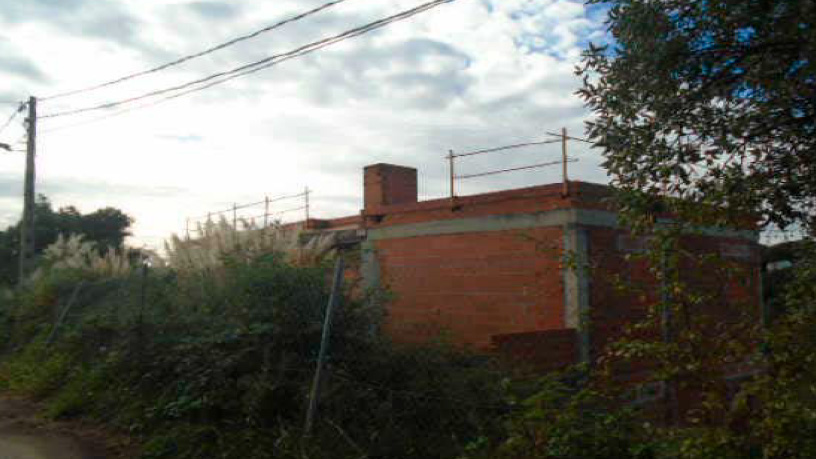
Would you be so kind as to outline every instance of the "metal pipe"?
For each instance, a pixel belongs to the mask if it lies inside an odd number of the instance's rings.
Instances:
[[[448,155],[449,163],[449,171],[450,191],[451,207],[454,208],[455,206],[455,156],[453,150],[449,150],[449,157]]]
[[[568,161],[567,150],[567,139],[568,139],[566,126],[562,130],[562,134],[561,138],[562,144],[562,193],[564,197],[569,196],[569,188],[568,169],[567,165]]]
[[[501,147],[486,149],[463,153],[454,155],[454,157],[459,157],[476,155],[481,154],[501,151],[515,149],[530,146],[549,144],[558,142],[558,140],[547,140],[549,141],[534,142],[524,143],[509,145]]]
[[[589,140],[575,137],[567,136],[567,139],[572,140],[593,144],[593,142]],[[550,132],[546,132],[547,135],[555,136],[561,138],[563,134],[559,134]]]
[[[269,205],[270,201],[268,196],[266,196],[265,199],[264,220],[264,226],[262,227],[266,228],[268,225]]]
[[[332,287],[324,318],[324,322],[321,339],[320,347],[316,369],[313,380],[307,412],[304,430],[307,435],[311,433],[318,404],[323,378],[324,369],[329,347],[331,333],[333,312],[340,298],[344,271],[344,261],[342,255],[338,254],[335,266]]]
[[[308,187],[308,185],[305,189],[304,193],[305,199],[305,228],[309,229],[308,228],[308,224],[310,217],[310,191]]]
[[[542,163],[529,166],[520,167],[487,172],[483,173],[473,174],[460,176],[456,176],[457,179],[465,179],[484,176],[492,175],[507,172],[530,169],[548,166],[561,164],[563,161],[551,161],[553,162]],[[577,162],[577,159],[568,159],[567,163],[568,162]]]

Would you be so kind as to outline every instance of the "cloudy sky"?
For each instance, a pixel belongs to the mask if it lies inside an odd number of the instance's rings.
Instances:
[[[574,93],[581,83],[573,72],[588,41],[604,41],[604,10],[571,0],[458,0],[394,25],[210,89],[158,105],[118,114],[116,109],[40,120],[38,144],[38,188],[58,206],[72,204],[87,212],[103,206],[119,207],[136,218],[132,243],[154,245],[172,232],[183,232],[186,218],[244,203],[312,188],[312,216],[319,217],[343,216],[360,212],[363,165],[386,162],[419,168],[420,198],[444,197],[447,192],[447,150],[464,151],[547,138],[543,132],[564,127],[579,135],[588,113]],[[225,1],[111,0],[0,0],[0,123],[15,109],[11,103],[32,95],[43,97],[111,80],[198,51],[322,4],[326,0],[233,0]],[[40,115],[86,107],[166,87],[280,53],[421,4],[426,0],[349,0],[320,14],[194,61],[102,90],[40,102]],[[552,145],[462,159],[458,165],[462,174],[537,163],[560,158],[560,146]],[[20,215],[24,153],[0,153],[0,226],[14,222]],[[459,192],[467,194],[561,181],[558,167],[463,181]],[[606,182],[598,154],[575,142],[569,148],[580,161],[571,167],[572,179]],[[21,115],[0,137],[0,142],[15,142],[23,137]],[[299,204],[282,202],[274,209],[283,210]]]

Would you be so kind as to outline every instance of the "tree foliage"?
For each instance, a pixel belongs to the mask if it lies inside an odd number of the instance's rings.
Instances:
[[[82,235],[86,241],[93,242],[101,255],[111,249],[117,249],[123,246],[125,238],[130,235],[128,230],[133,222],[132,218],[120,210],[112,207],[103,208],[83,215],[75,206],[64,207],[55,211],[46,196],[40,195],[35,205],[35,254],[39,255],[62,235],[66,237],[72,234]],[[17,269],[20,246],[20,222],[0,232],[0,285],[4,284],[8,285],[16,282],[18,273]]]
[[[588,124],[588,135],[603,150],[624,217],[638,229],[649,231],[664,247],[653,247],[647,255],[661,277],[663,298],[649,307],[652,315],[671,319],[662,340],[622,338],[610,349],[610,363],[623,355],[658,361],[656,376],[676,392],[678,385],[694,387],[701,401],[679,422],[671,422],[653,436],[655,457],[813,457],[814,395],[812,357],[816,352],[814,295],[816,254],[808,241],[774,249],[767,256],[794,261],[796,267],[773,279],[773,303],[779,314],[762,329],[756,306],[746,303],[742,314],[708,318],[702,327],[683,317],[703,318],[703,312],[717,308],[718,301],[695,282],[687,282],[680,249],[656,218],[668,212],[676,215],[677,237],[695,224],[737,226],[749,223],[747,216],[757,216],[761,225],[801,225],[812,233],[816,225],[816,68],[816,3],[811,0],[709,0],[696,2],[645,0],[611,0],[607,24],[613,40],[609,46],[590,46],[578,71],[585,79],[580,93],[597,117]],[[754,372],[741,376],[741,383],[724,385],[723,371],[728,363],[749,364]],[[731,270],[730,278],[750,286],[753,273]],[[710,268],[711,257],[697,257]],[[744,326],[734,327],[738,316]]]
[[[733,211],[709,216],[720,223],[733,223],[735,216],[751,212],[761,216],[764,222],[783,227],[792,223],[812,225],[816,222],[816,104],[816,3],[812,0],[711,0],[701,1],[661,0],[592,0],[588,2],[610,4],[608,27],[615,44],[607,46],[590,46],[578,71],[586,80],[579,93],[598,117],[588,125],[588,134],[604,152],[614,183],[622,188],[678,197]],[[701,218],[699,208],[678,207],[677,211]]]

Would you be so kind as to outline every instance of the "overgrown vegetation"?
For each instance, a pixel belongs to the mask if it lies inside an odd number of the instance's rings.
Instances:
[[[114,256],[100,257],[78,239],[59,240],[34,281],[0,300],[0,333],[4,355],[0,386],[47,400],[48,416],[93,416],[144,439],[146,457],[159,458],[533,458],[808,458],[816,456],[816,252],[813,241],[797,242],[791,268],[771,275],[773,315],[749,301],[730,301],[725,315],[706,314],[732,298],[729,288],[757,288],[758,275],[683,246],[683,235],[697,227],[795,226],[813,235],[816,185],[813,1],[713,1],[591,0],[610,6],[609,30],[614,41],[610,47],[589,47],[580,73],[588,78],[581,93],[597,117],[589,126],[589,137],[603,150],[618,191],[617,203],[630,227],[649,238],[650,248],[641,256],[660,291],[639,292],[630,278],[620,280],[627,294],[643,298],[643,317],[627,326],[614,342],[597,346],[590,364],[536,380],[503,377],[485,358],[449,346],[399,347],[380,334],[382,309],[374,298],[345,295],[334,328],[329,372],[316,431],[307,438],[302,427],[328,291],[330,240],[305,241],[293,233],[257,231],[230,232],[227,224],[207,224],[199,241],[174,240],[168,248],[169,265],[145,269]],[[699,262],[722,275],[705,283],[690,277]],[[625,369],[646,363],[643,379],[622,379]],[[672,226],[663,221],[667,213],[682,217]],[[124,231],[128,221],[112,214]]]
[[[758,313],[740,323],[732,317],[711,317],[691,322],[682,321],[682,309],[691,307],[689,295],[701,297],[703,308],[718,305],[698,289],[677,279],[668,282],[674,297],[652,303],[641,320],[633,320],[619,338],[598,352],[590,367],[561,374],[551,374],[531,386],[528,382],[510,392],[524,395],[517,400],[519,409],[507,414],[501,436],[473,445],[465,455],[469,459],[494,458],[686,458],[690,459],[759,457],[766,458],[808,458],[816,455],[816,369],[816,309],[812,300],[816,297],[816,243],[802,240],[795,269],[790,268],[787,284],[777,284],[777,305],[784,305],[784,310],[763,327]],[[667,341],[659,332],[663,307],[677,313],[673,339]],[[646,378],[634,383],[627,378],[638,365],[647,367]],[[748,340],[741,331],[745,328],[759,335]],[[642,388],[655,387],[654,395],[643,397]]]
[[[113,251],[122,251],[125,238],[130,235],[129,229],[134,220],[119,209],[108,207],[84,214],[71,205],[55,211],[47,197],[40,194],[34,207],[35,221],[34,233],[35,239],[34,253],[38,258],[45,249],[55,243],[61,237],[65,239],[72,235],[82,237],[86,243],[93,243],[92,249],[101,255]],[[0,232],[0,285],[12,285],[17,282],[20,244],[20,222]],[[135,257],[138,251],[130,251]]]
[[[314,433],[308,438],[303,437],[303,421],[320,341],[323,312],[328,299],[331,258],[325,243],[304,241],[281,234],[247,233],[237,238],[226,225],[211,227],[209,237],[192,244],[182,240],[169,247],[171,266],[147,269],[136,266],[124,273],[100,268],[99,263],[50,263],[27,287],[6,298],[0,308],[2,347],[5,355],[0,372],[0,386],[46,400],[48,417],[90,416],[144,439],[145,458],[379,457],[454,457],[478,436],[492,437],[502,414],[508,409],[500,388],[500,379],[486,359],[442,344],[419,347],[399,347],[380,334],[381,308],[372,294],[356,300],[346,293],[334,319],[329,367]],[[67,259],[88,259],[82,244],[72,245],[80,254]]]

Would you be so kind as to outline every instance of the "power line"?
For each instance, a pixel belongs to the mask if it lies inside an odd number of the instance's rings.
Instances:
[[[45,115],[40,118],[51,118],[77,114],[90,111],[106,109],[167,93],[180,90],[216,79],[223,78],[214,82],[179,93],[162,99],[156,103],[190,94],[276,65],[284,61],[310,53],[344,40],[356,37],[398,21],[403,20],[445,3],[449,3],[456,0],[435,0],[419,6],[331,37],[307,44],[288,52],[271,56],[249,64],[244,65],[228,71],[216,73],[203,78],[172,87],[149,92],[142,95],[85,108]]]
[[[170,101],[193,91],[189,91],[174,95],[173,97],[167,97],[139,105],[131,106],[109,114],[82,121],[75,123],[63,125],[48,129],[41,130],[41,133],[52,133],[96,123],[127,114],[134,111],[159,105]]]
[[[136,109],[146,107],[154,104],[139,105],[141,106],[131,107],[111,114],[90,119],[75,123],[63,125],[48,129],[44,129],[40,131],[42,134],[51,133],[95,123],[119,116],[127,113]]]
[[[450,3],[456,0],[435,0],[402,12],[347,31],[340,34],[305,45],[288,52],[271,56],[230,70],[213,74],[206,77],[168,88],[152,91],[141,95],[93,106],[44,115],[40,118],[53,118],[112,108],[121,105],[164,94],[189,88],[198,84],[211,82],[205,85],[193,88],[167,97],[161,100],[168,100],[212,87],[242,76],[248,75],[273,66],[290,59],[304,55],[345,40],[356,37],[408,18],[446,3]]]
[[[13,121],[24,108],[25,104],[20,102],[20,106],[16,109],[14,111],[7,120],[0,128],[0,134],[5,131],[5,130]]]
[[[281,27],[287,24],[298,21],[348,0],[334,0],[315,8],[258,30],[249,34],[237,37],[228,41],[196,53],[182,57],[167,63],[145,70],[134,73],[103,83],[98,84],[75,90],[68,91],[43,98],[40,100],[51,100],[92,91],[100,89],[163,70],[215,52],[236,44],[240,42],[248,40]]]

